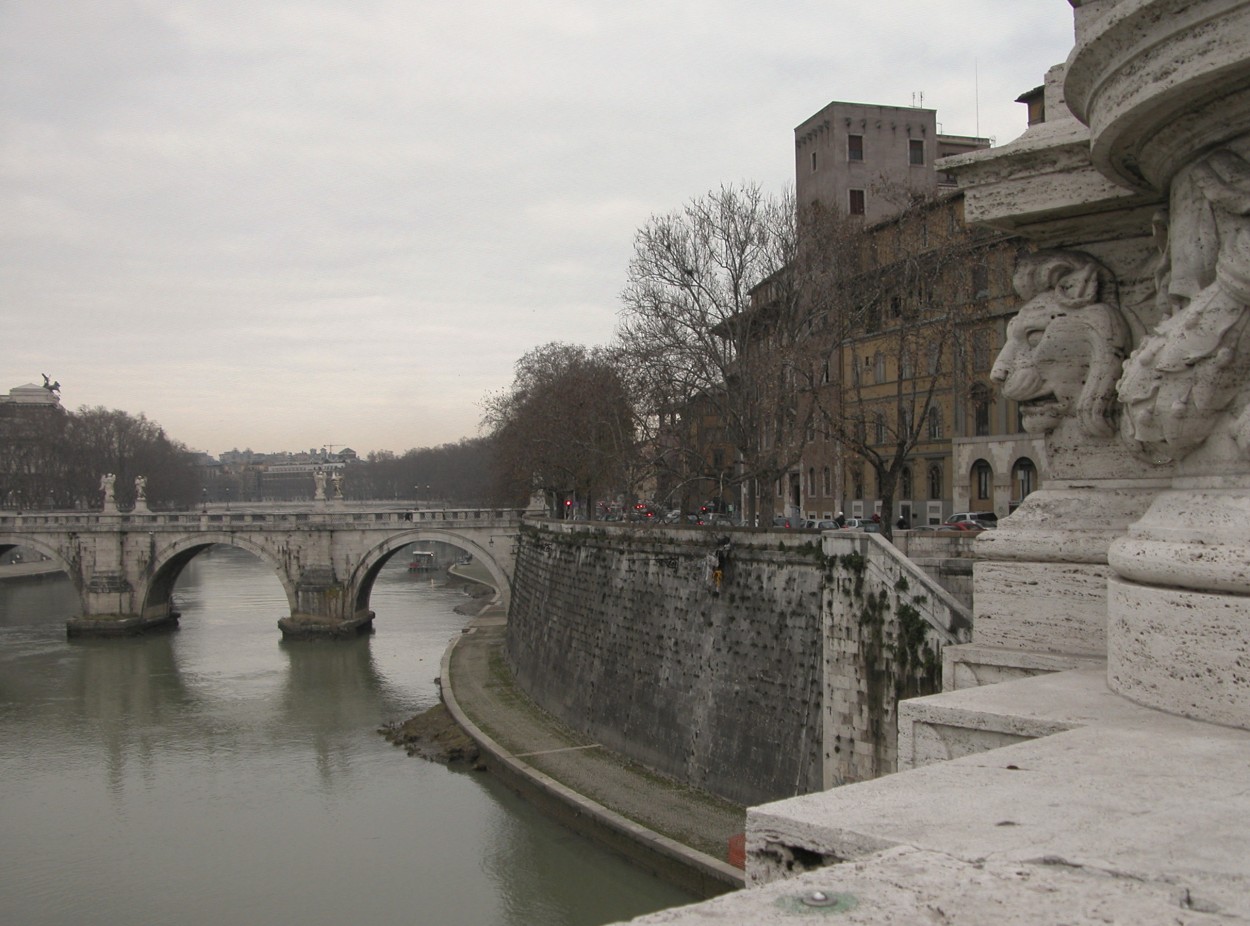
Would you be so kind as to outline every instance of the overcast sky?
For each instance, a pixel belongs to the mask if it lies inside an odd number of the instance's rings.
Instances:
[[[335,445],[401,451],[477,435],[482,397],[511,383],[514,362],[527,350],[552,339],[599,345],[612,337],[634,231],[653,214],[667,212],[723,182],[756,181],[777,192],[793,180],[793,128],[833,99],[910,106],[918,90],[946,133],[987,135],[1004,144],[1024,131],[1025,107],[1012,101],[1067,55],[1073,32],[1065,0],[874,0],[770,0],[436,0],[0,0],[0,303],[3,315],[0,391],[50,375],[62,383],[65,406],[99,405],[147,415],[188,446],[215,454],[234,447],[267,451]]]

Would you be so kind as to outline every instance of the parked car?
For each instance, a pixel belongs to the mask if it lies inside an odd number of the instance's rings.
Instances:
[[[978,532],[987,529],[990,525],[984,522],[971,520],[963,520],[952,523],[948,523],[944,526],[950,529],[962,531],[969,531]]]
[[[995,528],[997,525],[997,514],[991,511],[986,511],[982,512],[958,512],[951,515],[946,519],[946,524],[953,524],[966,521],[973,521],[977,522],[984,528]]]
[[[842,530],[854,530],[873,533],[880,533],[882,528],[881,522],[875,522],[870,519],[862,518],[846,518]]]
[[[775,528],[784,528],[789,529],[793,527],[792,519],[786,516],[779,515],[773,517],[772,526]]]

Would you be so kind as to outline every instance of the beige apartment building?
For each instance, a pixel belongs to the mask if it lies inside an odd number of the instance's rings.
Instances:
[[[938,522],[954,511],[992,511],[1005,516],[1039,484],[1040,448],[1021,428],[1014,404],[998,398],[988,375],[1016,305],[1010,278],[1021,244],[1004,236],[969,232],[963,227],[962,202],[952,178],[941,171],[938,159],[990,146],[989,139],[940,133],[935,109],[833,101],[795,128],[795,190],[799,205],[818,203],[849,216],[863,216],[865,240],[882,279],[873,287],[884,306],[864,317],[878,321],[840,332],[841,343],[832,350],[834,373],[827,388],[840,394],[825,405],[837,407],[842,420],[858,418],[871,444],[878,438],[884,453],[909,415],[921,412],[916,396],[926,393],[925,378],[937,372],[940,378],[915,445],[896,487],[894,516],[901,512],[911,524]],[[849,516],[868,517],[881,508],[880,492],[867,461],[819,429],[803,454],[803,461],[775,490],[784,498],[778,508],[796,517],[823,518],[842,510]],[[935,317],[952,312],[964,316],[959,343],[942,354],[942,370],[932,371],[921,357],[898,357],[902,341],[890,329],[907,321],[923,330],[925,314]],[[946,263],[918,292],[899,268],[928,260]],[[911,195],[933,199],[928,216],[900,223],[897,218]],[[1030,123],[1044,118],[1028,98],[1021,99],[1029,108]],[[953,253],[964,255],[951,266]]]

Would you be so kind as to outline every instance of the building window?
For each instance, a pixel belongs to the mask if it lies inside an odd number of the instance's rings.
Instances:
[[[874,375],[875,383],[880,384],[886,382],[886,363],[884,354],[878,350],[874,355]]]
[[[971,388],[970,395],[973,407],[974,436],[990,436],[991,411],[992,403],[989,389],[982,384],[978,383]]]
[[[902,500],[910,500],[913,495],[913,480],[912,469],[909,467],[904,467],[900,475],[900,495]]]
[[[992,490],[993,476],[992,469],[988,463],[983,460],[978,460],[973,467],[973,472],[977,499],[984,501],[992,498]]]
[[[1037,469],[1029,458],[1020,458],[1013,467],[1013,481],[1016,493],[1015,503],[1022,502],[1036,487]]]
[[[864,161],[863,148],[863,136],[856,134],[848,135],[847,143],[848,161]]]
[[[939,408],[934,406],[929,408],[928,417],[928,438],[931,440],[941,439],[943,429],[941,411]]]
[[[814,172],[817,170],[817,155],[815,151],[811,151],[810,158],[811,171]]]
[[[991,404],[988,398],[976,399],[974,412],[975,422],[975,436],[990,436],[990,412]]]
[[[925,165],[924,141],[921,139],[911,139],[909,142],[909,163],[912,165]]]
[[[878,412],[875,417],[875,439],[877,444],[885,444],[887,436],[887,428],[884,414]]]
[[[807,494],[809,498],[816,496],[816,472],[814,467],[809,467],[807,474]]]
[[[823,494],[826,498],[832,495],[831,468],[828,466],[824,466],[822,472],[822,484]]]
[[[849,196],[848,209],[850,215],[865,215],[866,210],[865,191],[861,189],[850,189],[848,192]]]
[[[928,484],[929,498],[932,500],[940,500],[943,495],[943,483],[941,466],[937,464],[932,464],[928,470]]]
[[[862,499],[864,496],[864,486],[863,471],[860,469],[855,469],[852,474],[852,494],[855,499]]]
[[[978,300],[988,298],[989,292],[988,267],[983,263],[978,262],[973,264],[971,268],[971,284],[973,292],[973,298]]]
[[[981,330],[974,332],[972,340],[972,357],[973,369],[977,371],[983,371],[988,369],[990,365],[990,340],[988,331]]]

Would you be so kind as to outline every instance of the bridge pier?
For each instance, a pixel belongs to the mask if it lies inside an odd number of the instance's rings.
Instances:
[[[295,586],[296,605],[290,617],[279,619],[278,624],[285,640],[306,639],[339,639],[373,631],[374,612],[367,609],[356,610],[353,606],[355,597],[346,583],[338,580],[331,565],[305,567]]]
[[[112,637],[137,635],[151,631],[177,629],[179,617],[169,600],[147,607],[136,613],[131,605],[134,597],[132,584],[119,572],[104,572],[93,575],[82,587],[83,615],[66,621],[66,628],[68,637]]]
[[[298,640],[327,640],[348,638],[373,632],[374,611],[361,612],[346,619],[337,619],[321,615],[299,614],[278,620],[278,625],[285,641]]]

